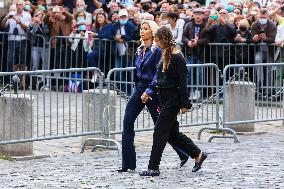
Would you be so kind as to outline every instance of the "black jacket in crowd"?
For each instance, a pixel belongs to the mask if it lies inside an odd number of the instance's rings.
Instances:
[[[199,37],[197,41],[197,46],[193,48],[189,48],[187,45],[187,43],[195,38],[195,23],[193,19],[192,22],[187,23],[185,26],[183,33],[182,41],[186,48],[186,55],[193,55],[201,57],[199,58],[204,58],[204,55],[206,51],[205,47],[209,42],[209,33],[206,31],[204,29],[206,25],[206,24],[204,21],[201,25],[201,27],[199,31]]]

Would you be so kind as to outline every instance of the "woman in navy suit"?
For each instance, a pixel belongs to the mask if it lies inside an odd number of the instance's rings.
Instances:
[[[136,74],[135,89],[128,102],[126,108],[123,123],[122,146],[122,168],[116,171],[121,172],[126,172],[129,170],[135,170],[136,166],[136,154],[134,146],[134,138],[135,134],[134,129],[134,123],[136,119],[145,106],[146,105],[155,124],[158,117],[157,107],[158,109],[158,101],[156,93],[156,76],[157,66],[161,58],[161,49],[156,46],[153,42],[153,38],[154,34],[158,28],[157,22],[146,20],[141,24],[140,34],[141,38],[141,46],[137,50],[135,62],[136,70]],[[188,157],[183,152],[178,150],[178,148],[173,147],[177,152],[179,156],[182,161],[181,166],[187,161]]]

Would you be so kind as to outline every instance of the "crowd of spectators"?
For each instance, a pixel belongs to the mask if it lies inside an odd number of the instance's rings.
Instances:
[[[12,65],[16,62],[27,65],[32,62],[28,69],[35,70],[40,68],[45,69],[96,66],[104,70],[114,67],[123,67],[132,66],[136,47],[129,43],[134,40],[139,41],[140,24],[145,20],[155,20],[159,26],[166,25],[170,28],[176,41],[185,51],[188,64],[202,64],[206,62],[216,63],[222,70],[226,64],[235,63],[284,62],[284,0],[266,0],[262,1],[242,0],[228,0],[226,4],[222,3],[217,0],[210,1],[206,7],[204,0],[191,1],[187,0],[78,0],[16,0],[15,4],[11,6],[8,13],[1,18],[1,31],[11,33],[7,38],[1,37],[2,41],[7,40],[7,46],[1,46],[2,51],[7,51],[7,57],[1,58],[2,64],[2,70],[12,71]],[[252,44],[264,43],[268,45],[256,46],[251,54],[249,46],[237,46],[233,48],[227,43],[243,43]],[[112,43],[107,44],[99,39],[112,39]],[[264,80],[260,70],[257,76],[259,81]],[[50,46],[51,52],[43,50]],[[31,57],[26,56],[27,52],[31,52]],[[210,43],[222,45],[209,46]],[[50,45],[48,42],[50,38],[53,38]],[[203,75],[201,68],[198,75]],[[50,66],[47,60],[50,55]],[[104,69],[100,64],[104,61]],[[202,77],[198,81],[202,83]],[[57,36],[62,36],[62,40]]]

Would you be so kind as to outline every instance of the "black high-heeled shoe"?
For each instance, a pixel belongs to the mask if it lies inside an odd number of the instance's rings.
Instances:
[[[202,152],[202,155],[199,162],[195,162],[195,164],[193,168],[192,167],[192,172],[197,172],[200,168],[201,170],[201,166],[203,162],[208,156],[209,155],[205,152]]]
[[[159,176],[160,175],[160,171],[158,170],[153,170],[149,169],[146,171],[144,171],[138,174],[141,176]]]

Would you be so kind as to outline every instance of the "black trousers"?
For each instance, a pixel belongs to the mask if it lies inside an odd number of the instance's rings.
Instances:
[[[141,96],[146,89],[149,85],[149,83],[141,82],[137,82],[136,85],[135,90],[127,104],[126,108],[123,122],[122,145],[122,168],[135,170],[136,166],[136,154],[134,144],[135,131],[134,130],[134,124],[136,119],[145,106],[146,105],[151,115],[153,122],[156,123],[158,116],[157,108],[158,106],[158,100],[156,95],[152,95],[152,100],[148,100],[146,104],[142,103],[141,98]],[[174,145],[170,143],[178,155],[181,160],[188,158],[188,155],[179,150],[179,147]]]
[[[173,146],[179,151],[186,155],[191,157],[192,159],[198,157],[201,151],[193,142],[193,141],[184,134],[179,131],[179,123],[177,120],[177,116],[180,110],[179,104],[178,106],[176,100],[174,105],[171,103],[174,98],[173,95],[177,95],[175,90],[169,92],[167,91],[163,92],[161,89],[160,93],[160,97],[162,102],[162,108],[154,129],[153,139],[153,143],[148,169],[157,170],[159,169],[159,167],[163,151],[165,147],[167,142],[168,142]]]

